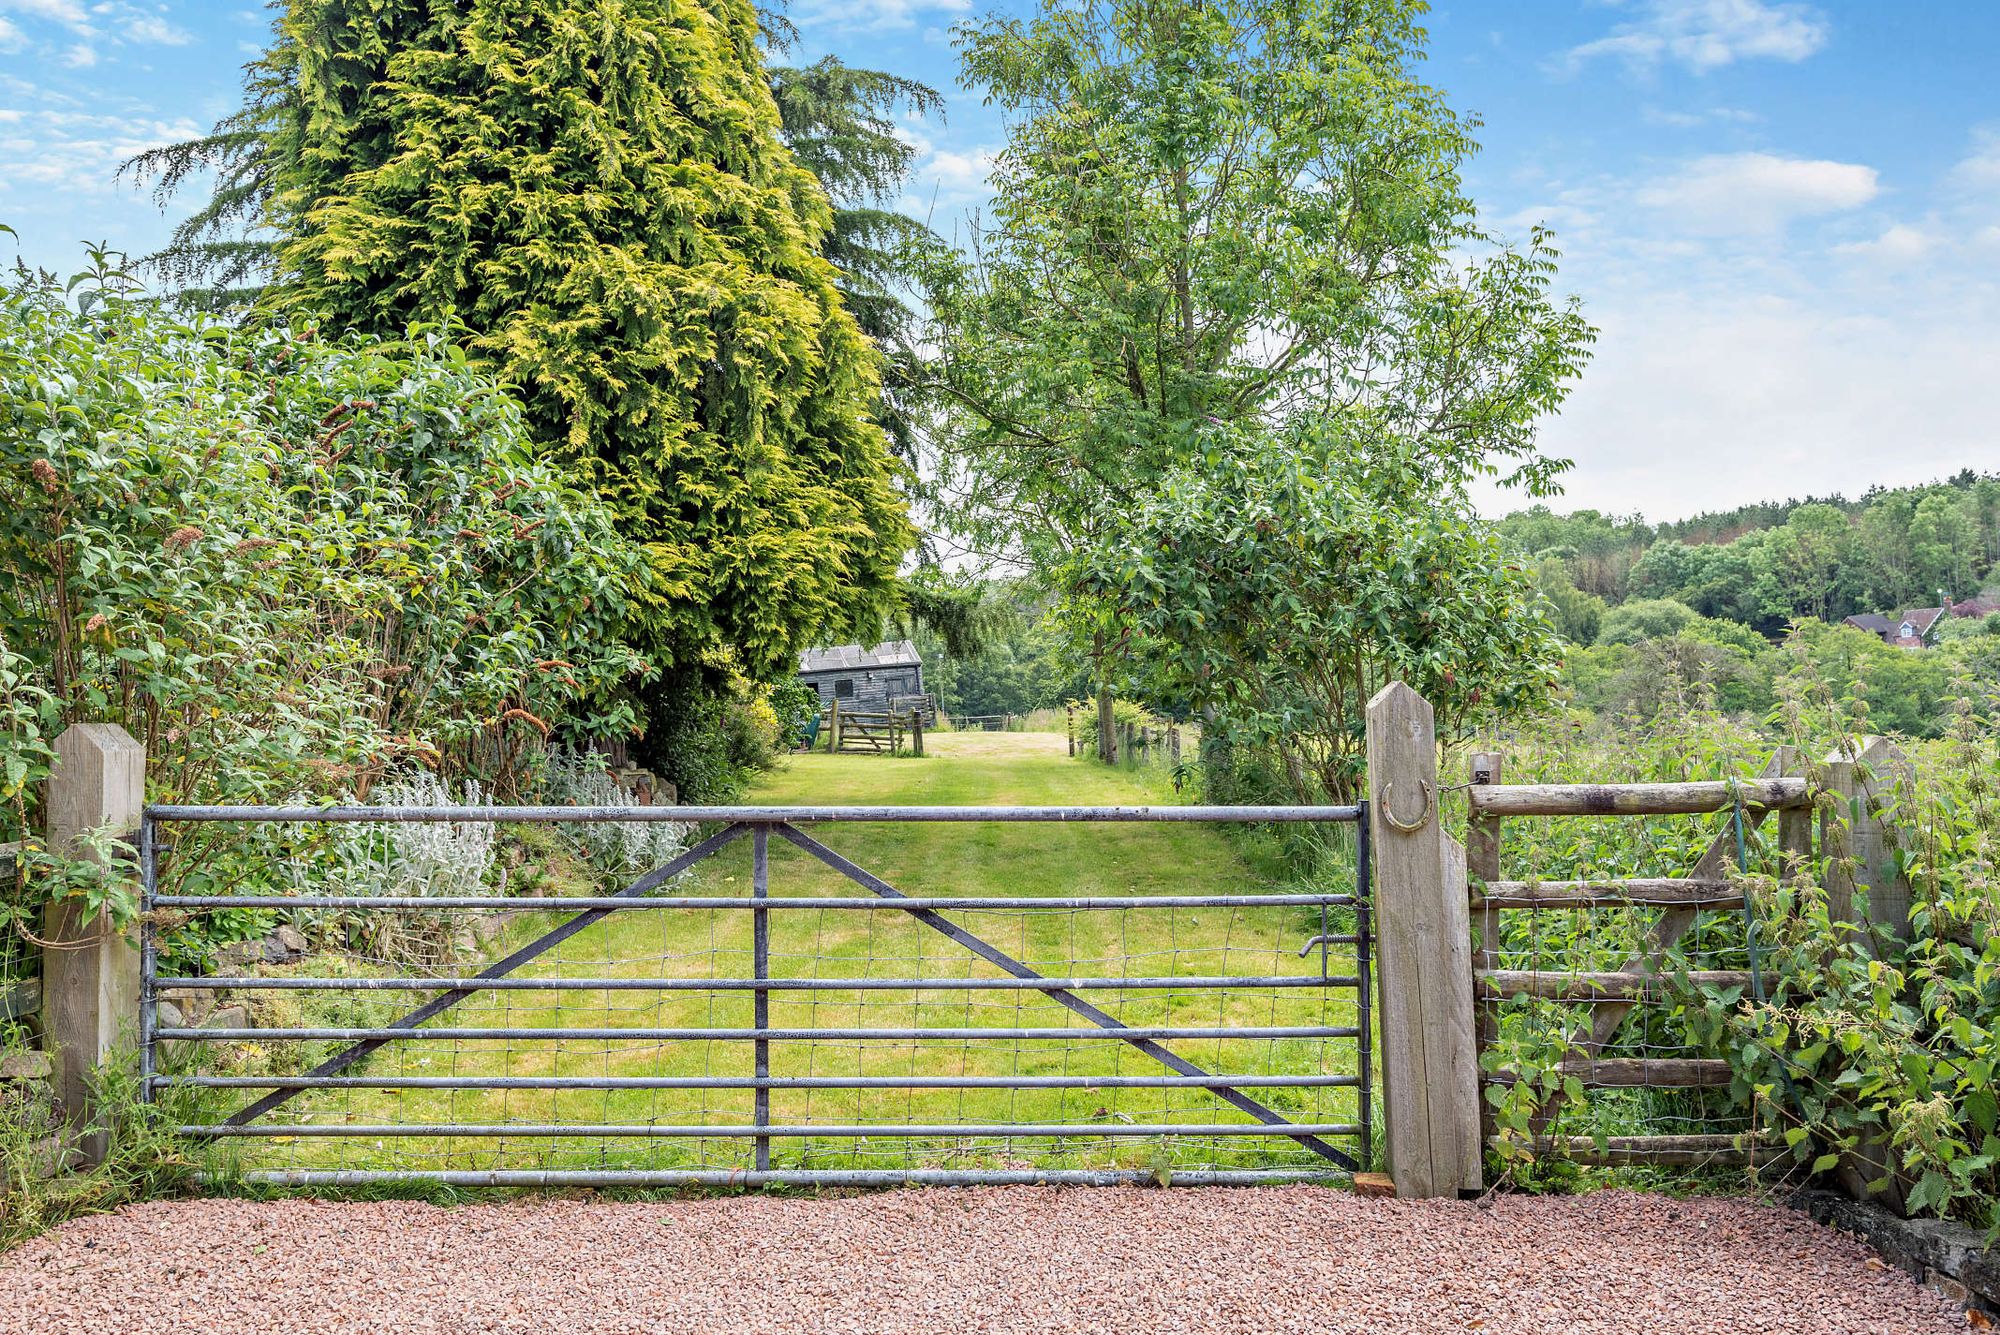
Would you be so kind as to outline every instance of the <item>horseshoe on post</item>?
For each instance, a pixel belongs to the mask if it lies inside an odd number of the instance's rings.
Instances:
[[[1394,784],[1393,780],[1384,786],[1380,806],[1385,821],[1397,831],[1408,834],[1421,830],[1429,821],[1432,808],[1432,789],[1429,781],[1420,781],[1419,788],[1422,799],[1420,811],[1414,820],[1406,821],[1397,816],[1393,807],[1393,796]]]

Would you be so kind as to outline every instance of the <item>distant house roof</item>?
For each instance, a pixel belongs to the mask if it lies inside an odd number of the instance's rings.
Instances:
[[[817,650],[808,650],[801,654],[799,668],[800,675],[921,665],[921,657],[909,640],[898,640],[870,647],[846,645]]]
[[[1953,604],[1951,610],[1953,617],[1983,617],[2000,610],[2000,597],[1980,596]]]
[[[1844,618],[1843,624],[1866,630],[1899,647],[1919,648],[1925,646],[1930,631],[1947,613],[1944,607],[1909,608],[1886,614],[1874,613],[1858,614]],[[1959,604],[1951,608],[1953,615],[1966,615],[1957,611]]]

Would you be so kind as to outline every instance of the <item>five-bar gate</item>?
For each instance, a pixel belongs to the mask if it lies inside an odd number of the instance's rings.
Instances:
[[[711,807],[705,808],[152,806],[143,822],[142,1073],[147,1096],[179,1108],[183,1134],[228,1146],[248,1181],[341,1185],[414,1177],[463,1185],[722,1185],[1161,1181],[1218,1185],[1351,1172],[1371,1141],[1369,830],[1365,807]],[[166,835],[194,821],[301,827],[342,823],[675,821],[706,836],[613,895],[161,894]],[[820,841],[824,829],[863,824],[979,824],[1312,822],[1352,826],[1353,883],[1331,888],[1184,886],[1185,893],[976,896],[908,892]],[[294,915],[322,928],[392,914],[481,919],[498,959],[474,971],[416,972],[362,952],[229,976],[162,975],[157,924],[181,915],[251,909]],[[160,1021],[167,1000],[287,993],[291,1002]]]

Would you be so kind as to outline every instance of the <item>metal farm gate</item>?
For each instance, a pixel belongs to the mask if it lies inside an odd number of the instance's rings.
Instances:
[[[184,1134],[217,1144],[218,1168],[260,1183],[346,1185],[415,1178],[469,1186],[1253,1182],[1347,1173],[1366,1157],[1371,1134],[1369,852],[1366,807],[1122,807],[296,808],[153,806],[144,814],[141,1050],[146,1096],[171,1107]],[[305,892],[188,894],[159,893],[168,836],[197,822],[296,834],[338,824],[684,822],[693,845],[614,895],[396,896]],[[1313,822],[1352,826],[1353,882],[1333,888],[1186,886],[1187,893],[976,896],[904,891],[806,832],[866,824],[899,826],[891,876],[920,885],[929,839],[979,839],[980,827],[1003,822]],[[454,922],[452,940],[490,942],[491,964],[424,972],[353,950],[219,977],[161,974],[161,937],[186,916],[249,909],[362,941],[385,914]],[[1074,883],[1117,881],[1101,868],[1077,866]]]

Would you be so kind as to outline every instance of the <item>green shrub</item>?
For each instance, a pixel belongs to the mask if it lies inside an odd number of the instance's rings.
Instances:
[[[148,750],[148,796],[157,801],[258,801],[366,792],[383,777],[415,767],[486,774],[503,793],[549,729],[620,732],[634,721],[623,687],[640,664],[618,637],[637,566],[606,512],[530,455],[518,405],[441,333],[420,331],[400,343],[323,336],[313,328],[232,328],[143,300],[106,256],[98,255],[73,305],[59,286],[22,276],[0,291],[0,642],[11,645],[7,769],[21,827],[36,824],[20,795],[38,763],[33,741],[77,720],[121,722]],[[235,832],[191,826],[161,870],[166,885],[199,894],[227,889],[243,872],[221,848]]]
[[[1412,445],[1341,419],[1311,419],[1275,432],[1218,426],[1204,433],[1202,459],[1162,476],[1152,491],[1120,499],[1099,543],[1075,556],[1068,574],[1075,644],[1124,643],[1122,669],[1142,696],[1199,705],[1234,745],[1273,751],[1295,801],[1349,800],[1360,790],[1366,703],[1388,680],[1403,679],[1433,702],[1444,734],[1496,713],[1531,712],[1543,706],[1557,674],[1559,643],[1543,616],[1536,585],[1456,496],[1417,466]]]

